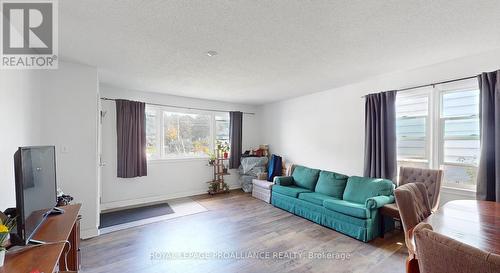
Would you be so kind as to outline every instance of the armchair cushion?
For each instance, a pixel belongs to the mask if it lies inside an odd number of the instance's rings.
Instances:
[[[346,186],[348,176],[336,173],[335,172],[321,171],[315,188],[315,192],[334,197],[338,199],[342,199],[342,196]]]
[[[294,180],[292,176],[276,176],[274,179],[274,183],[278,185],[285,186],[292,186],[294,184]]]
[[[254,186],[255,187],[259,187],[261,188],[270,190],[272,188],[273,184],[273,182],[270,182],[266,180],[253,179],[252,182]]]
[[[272,191],[275,192],[280,193],[280,194],[292,197],[297,198],[300,193],[311,192],[311,191],[300,187],[294,186],[289,186],[275,185],[272,187]]]
[[[370,218],[371,214],[370,210],[363,204],[356,203],[348,201],[342,200],[325,200],[323,204],[324,207],[330,210],[331,210],[344,214],[359,218],[365,219]]]
[[[313,191],[316,185],[318,178],[320,170],[316,169],[313,169],[302,166],[296,165],[292,174],[294,185]]]
[[[346,188],[343,195],[344,200],[362,204],[364,205],[369,198],[381,195],[389,196],[393,194],[394,185],[392,181],[386,179],[376,178],[370,178],[354,176],[350,176],[347,182]]]

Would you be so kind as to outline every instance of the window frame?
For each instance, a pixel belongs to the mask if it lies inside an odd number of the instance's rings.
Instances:
[[[455,92],[459,92],[469,90],[478,90],[477,81],[471,80],[464,80],[462,81],[437,85],[431,87],[423,88],[419,91],[410,91],[408,92],[416,93],[420,92],[428,95],[428,104],[427,133],[427,145],[426,151],[429,155],[428,160],[428,167],[435,169],[442,169],[441,166],[447,166],[470,167],[475,168],[477,174],[478,165],[466,163],[445,162],[445,143],[444,132],[446,120],[457,120],[467,118],[479,118],[479,112],[475,115],[470,115],[447,117],[443,117],[443,111],[444,95]],[[468,185],[447,183],[443,179],[442,186],[445,188],[460,190],[475,191],[475,185]],[[404,165],[405,162],[412,163],[425,163],[425,160],[409,159],[401,159],[397,157],[398,171],[400,165]],[[397,96],[412,96],[401,93]],[[480,133],[474,140],[480,139]],[[420,96],[414,96],[417,98]]]
[[[478,165],[468,163],[446,162],[445,159],[445,131],[445,122],[448,120],[458,120],[466,118],[479,118],[479,112],[475,115],[454,116],[450,117],[444,117],[443,113],[444,107],[444,95],[452,93],[461,92],[471,90],[477,90],[478,88],[477,81],[469,80],[462,81],[439,85],[434,88],[436,90],[435,95],[438,102],[437,106],[436,125],[436,142],[437,146],[435,163],[433,167],[441,170],[441,166],[471,167],[475,169],[477,176]],[[476,191],[476,184],[472,185],[468,185],[447,183],[443,179],[442,186],[448,188],[464,190],[469,190]],[[476,139],[459,139],[462,140],[480,140],[480,132]]]
[[[166,155],[164,147],[165,141],[164,123],[165,121],[165,113],[195,114],[200,115],[206,115],[210,117],[209,127],[210,126],[209,138],[210,136],[209,147],[210,151],[214,151],[217,139],[216,132],[216,116],[220,116],[220,113],[213,111],[177,108],[173,107],[152,105],[146,105],[146,111],[156,111],[157,118],[156,119],[156,135],[157,141],[156,145],[159,152],[155,155],[149,156],[147,159],[148,163],[162,162],[163,161],[167,162],[182,161],[203,160],[207,160],[210,156],[206,154],[198,156],[190,155],[180,155],[170,156]]]
[[[408,119],[412,119],[426,117],[425,120],[426,134],[424,139],[426,143],[425,148],[425,159],[417,159],[405,158],[403,159],[397,158],[398,166],[400,162],[417,163],[427,163],[428,166],[432,166],[432,153],[433,149],[431,149],[432,145],[432,118],[433,114],[432,103],[432,89],[424,87],[412,91],[408,91],[406,94],[398,96],[418,98],[427,97],[427,115],[404,116],[401,118]],[[396,119],[400,119],[398,116]]]

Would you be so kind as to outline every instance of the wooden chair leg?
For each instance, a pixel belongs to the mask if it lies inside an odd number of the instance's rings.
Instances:
[[[406,272],[409,273],[419,273],[419,269],[418,262],[417,258],[413,257],[407,257],[406,262]]]

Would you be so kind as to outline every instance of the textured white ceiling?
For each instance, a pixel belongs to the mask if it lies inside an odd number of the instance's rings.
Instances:
[[[349,83],[357,82],[369,77],[390,72],[411,69],[489,50],[500,47],[500,0],[423,0],[419,1],[383,0],[346,0],[340,1],[290,0],[274,1],[266,0],[228,1],[206,0],[190,1],[140,0],[64,0],[60,2],[60,52],[63,59],[80,62],[98,67],[102,82],[120,87],[192,97],[252,104],[260,104],[325,90]],[[211,58],[205,54],[210,50],[216,50],[219,54]]]

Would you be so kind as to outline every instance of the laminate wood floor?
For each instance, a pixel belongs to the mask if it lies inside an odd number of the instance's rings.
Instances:
[[[386,235],[384,239],[378,238],[368,243],[364,243],[274,207],[240,191],[232,191],[231,193],[212,197],[200,196],[192,198],[207,208],[207,212],[186,216],[102,235],[82,242],[82,273],[125,273],[134,272],[153,273],[176,272],[188,273],[195,272],[335,272],[405,272],[404,263],[407,254],[402,231],[396,231]]]

